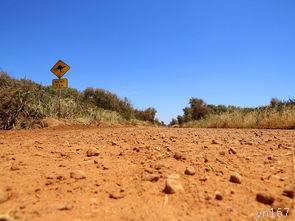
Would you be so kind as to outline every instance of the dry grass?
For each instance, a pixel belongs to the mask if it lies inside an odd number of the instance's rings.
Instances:
[[[57,95],[57,90],[50,87],[40,85],[25,79],[18,80],[10,77],[4,72],[0,73],[0,128],[6,130],[13,129],[37,127],[43,127],[42,120],[40,119],[47,117],[58,118],[58,107],[59,105]],[[75,121],[87,124],[93,123],[116,124],[128,123],[128,120],[125,119],[117,112],[97,107],[95,104],[84,102],[81,98],[81,93],[73,89],[64,89],[62,92],[64,96],[61,100],[61,118]]]
[[[231,112],[227,112],[217,115],[210,115],[203,119],[196,121],[187,122],[182,126],[187,127],[215,128],[246,128],[281,129],[295,129],[295,106],[285,105],[279,108],[271,108],[271,107],[260,109],[252,110],[254,111],[245,112],[241,110],[236,110]]]

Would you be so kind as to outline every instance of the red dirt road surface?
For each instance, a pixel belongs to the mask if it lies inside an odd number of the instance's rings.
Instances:
[[[169,221],[184,220],[202,220],[206,221],[225,220],[295,220],[293,205],[294,196],[293,151],[295,147],[295,130],[184,129],[180,128],[127,127],[117,128],[104,128],[93,126],[79,126],[62,126],[43,129],[0,132],[0,214],[1,220],[51,221],[125,220],[165,220]]]

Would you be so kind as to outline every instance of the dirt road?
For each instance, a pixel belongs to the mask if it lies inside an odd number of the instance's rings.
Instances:
[[[103,128],[92,126],[67,126],[42,129],[14,131],[0,131],[0,215],[7,215],[15,220],[41,221],[66,220],[76,221],[99,220],[213,220],[275,220],[265,215],[281,216],[278,220],[285,220],[286,209],[282,209],[272,215],[270,208],[290,208],[287,219],[293,221],[295,211],[290,210],[292,206],[293,162],[292,150],[295,146],[295,130],[258,130],[218,129],[185,129],[136,127],[128,128]]]

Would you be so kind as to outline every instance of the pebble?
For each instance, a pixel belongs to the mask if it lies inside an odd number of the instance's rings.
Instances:
[[[115,141],[112,141],[111,145],[112,143],[112,146],[117,146],[119,144]]]
[[[12,165],[10,168],[11,171],[15,171],[20,170],[20,167],[17,165]]]
[[[174,179],[166,179],[164,191],[164,193],[169,194],[181,193],[184,192],[184,189],[181,183],[178,181]]]
[[[186,158],[183,156],[184,155],[179,152],[177,152],[174,154],[174,158],[177,160],[183,160]]]
[[[72,204],[64,204],[66,205],[62,205],[58,207],[57,206],[57,210],[65,211],[66,210],[70,210],[74,207],[73,206]]]
[[[109,198],[114,199],[120,199],[125,197],[125,195],[121,193],[110,193],[109,196]]]
[[[90,149],[88,149],[86,153],[87,157],[89,157],[98,156],[99,154],[99,153],[96,149],[92,148]]]
[[[241,184],[242,180],[242,176],[238,173],[235,173],[231,174],[230,178],[230,182],[237,183],[237,184]]]
[[[73,171],[70,173],[70,177],[76,179],[85,179],[86,177],[86,176],[84,172],[80,170],[75,170],[77,171]]]
[[[9,198],[9,196],[7,192],[0,189],[0,204],[6,202]]]
[[[220,151],[219,154],[221,156],[225,156],[225,152],[224,151]]]
[[[190,176],[195,175],[196,172],[194,168],[190,166],[188,167],[187,167],[184,173],[187,175],[192,175]]]
[[[216,192],[215,193],[215,199],[218,200],[222,200],[223,198],[222,194],[218,191]]]
[[[256,201],[257,201],[264,204],[270,205],[275,201],[274,197],[267,193],[257,193],[256,196]]]
[[[283,190],[283,194],[281,195],[288,197],[292,199],[294,198],[294,187],[289,187],[291,188],[285,188],[287,189]]]
[[[142,176],[142,180],[144,181],[157,182],[158,181],[160,177],[159,176],[155,174],[151,174],[144,172]]]
[[[238,152],[233,148],[229,148],[228,153],[230,154],[234,154],[234,155]]]
[[[217,144],[219,143],[215,140],[212,140],[211,144]]]
[[[205,176],[201,177],[200,176],[199,181],[200,181],[204,182],[208,180],[209,179]]]

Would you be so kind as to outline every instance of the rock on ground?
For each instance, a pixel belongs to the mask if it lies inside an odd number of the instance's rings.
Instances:
[[[242,176],[238,173],[235,173],[231,174],[230,178],[230,182],[237,183],[237,184],[241,184],[242,182]]]
[[[172,194],[184,192],[184,189],[182,185],[178,180],[174,179],[171,179],[167,178],[165,184],[164,193],[168,194]]]
[[[256,201],[257,201],[264,204],[270,205],[275,201],[274,197],[269,194],[270,193],[257,193],[256,196]]]
[[[283,194],[281,194],[292,199],[294,198],[294,190],[295,186],[292,186],[283,190]]]
[[[196,172],[194,168],[190,166],[186,168],[185,173],[187,175],[195,175]]]
[[[92,148],[88,149],[86,153],[87,157],[89,157],[98,156],[99,154],[98,150],[94,149],[95,148]]]
[[[70,177],[76,179],[85,179],[86,177],[86,176],[84,172],[80,170],[75,170],[77,171],[73,171],[70,173]]]

